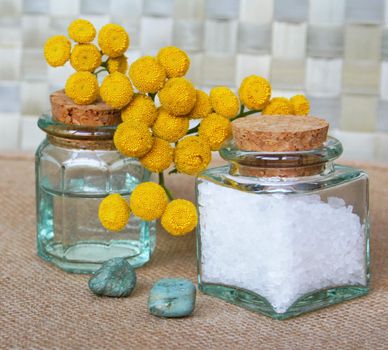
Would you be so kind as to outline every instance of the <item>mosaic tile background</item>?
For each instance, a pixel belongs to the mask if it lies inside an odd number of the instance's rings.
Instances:
[[[192,61],[189,76],[196,85],[204,87],[221,84],[236,87],[244,76],[254,73],[271,79],[276,95],[290,96],[297,91],[304,91],[311,101],[313,114],[323,116],[331,122],[333,134],[343,141],[347,158],[369,159],[388,161],[388,0],[179,0],[0,0],[0,150],[33,150],[43,137],[36,125],[37,116],[48,107],[48,93],[62,87],[69,72],[69,67],[54,69],[47,67],[42,56],[42,45],[50,35],[66,32],[67,25],[74,18],[83,17],[92,21],[98,28],[108,22],[118,22],[128,30],[132,41],[128,56],[133,60],[143,54],[153,54],[162,46],[173,44],[189,51]]]

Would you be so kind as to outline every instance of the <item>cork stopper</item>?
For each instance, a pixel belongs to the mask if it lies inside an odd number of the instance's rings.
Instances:
[[[232,123],[233,135],[236,145],[240,150],[262,152],[285,152],[306,151],[322,147],[327,138],[329,125],[327,121],[315,117],[307,116],[285,116],[281,115],[273,116],[252,116],[239,119]],[[286,177],[309,176],[317,174],[324,170],[326,164],[310,160],[311,165],[295,166],[291,166],[284,162],[279,163],[276,167],[255,160],[253,161],[245,161],[235,165],[241,175],[249,176],[268,177]],[[308,159],[304,160],[309,164]]]
[[[239,119],[232,123],[233,135],[236,145],[239,149],[248,151],[271,152],[305,151],[321,147],[326,139],[329,126],[328,122],[322,119],[310,116],[282,116],[284,115],[270,116],[263,115],[261,116],[251,116]]]
[[[64,90],[58,90],[50,95],[51,108],[53,119],[66,124],[81,125],[93,126],[116,125],[121,122],[121,114],[120,110],[111,108],[100,99],[98,99],[95,103],[88,105],[77,105],[65,94]]]

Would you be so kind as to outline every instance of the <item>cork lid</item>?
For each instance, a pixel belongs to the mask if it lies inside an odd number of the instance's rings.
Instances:
[[[305,151],[320,148],[326,140],[329,126],[328,122],[320,118],[309,116],[271,115],[263,115],[259,116],[250,116],[236,120],[232,123],[233,135],[236,145],[239,149],[248,151],[271,152],[280,152]]]
[[[121,121],[121,111],[113,108],[104,103],[100,98],[95,103],[87,105],[78,105],[71,100],[65,93],[64,90],[58,90],[50,95],[52,116],[54,120],[67,124],[92,126],[115,125],[119,124]]]

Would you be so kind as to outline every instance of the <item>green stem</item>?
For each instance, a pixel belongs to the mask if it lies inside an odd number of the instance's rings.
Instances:
[[[168,172],[169,176],[170,174],[174,174],[178,173],[178,170],[176,168],[173,168],[172,170]]]
[[[99,73],[100,73],[104,71],[108,71],[107,72],[109,71],[105,68],[103,68],[93,73],[97,76]]]
[[[161,173],[158,173],[159,181],[160,186],[164,189],[169,199],[172,200],[174,199],[170,191],[165,185],[164,177],[164,173],[163,172],[159,172]]]
[[[261,112],[261,110],[251,110],[246,112],[240,113],[235,117],[230,120],[233,121],[240,118],[256,113]]]
[[[238,115],[233,118],[230,119],[230,121],[233,121],[240,118],[256,113],[261,112],[261,110],[252,110],[244,112],[244,108],[245,109],[244,105],[241,105],[240,111]],[[194,127],[188,130],[187,135],[197,133],[199,129],[200,124],[199,124]]]
[[[199,125],[198,123],[198,125],[188,130],[187,135],[192,134],[198,132],[199,128],[200,123]]]

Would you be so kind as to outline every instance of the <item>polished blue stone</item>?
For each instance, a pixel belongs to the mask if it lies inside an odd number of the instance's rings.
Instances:
[[[132,266],[123,258],[114,258],[104,262],[101,266],[90,279],[88,284],[90,289],[94,294],[113,297],[121,297],[130,295],[136,284],[136,273]]]
[[[194,310],[196,294],[196,289],[193,283],[189,280],[177,278],[164,278],[166,279],[161,279],[156,282],[151,289],[148,301],[148,308],[150,313],[156,316],[163,317],[182,317],[190,315]]]

